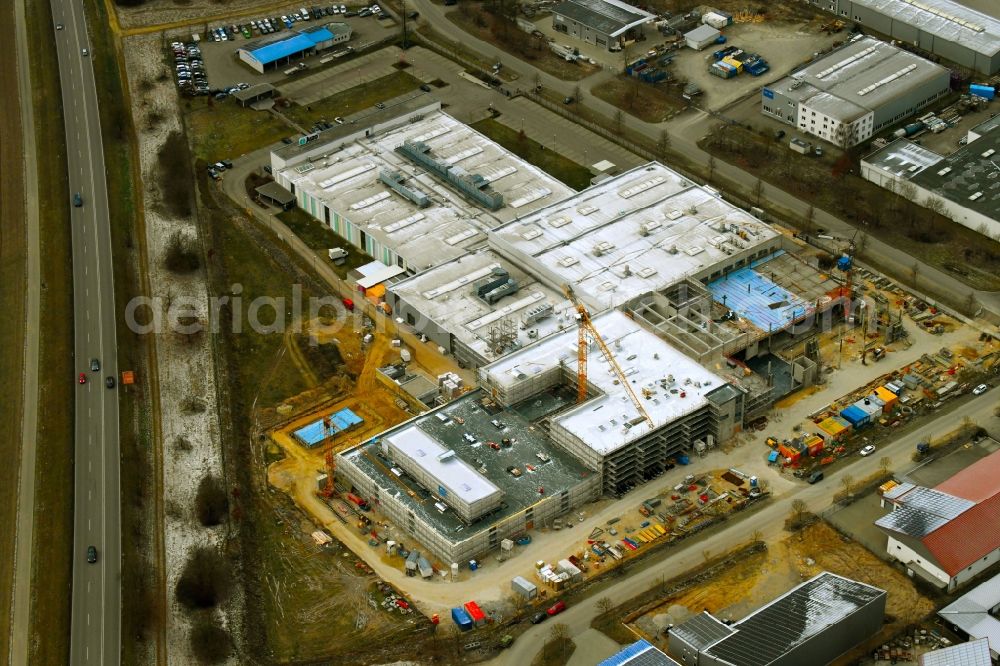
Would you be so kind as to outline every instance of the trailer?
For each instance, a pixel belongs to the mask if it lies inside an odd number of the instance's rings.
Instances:
[[[470,631],[473,627],[473,621],[472,619],[463,607],[456,607],[451,609],[452,619],[461,631]]]

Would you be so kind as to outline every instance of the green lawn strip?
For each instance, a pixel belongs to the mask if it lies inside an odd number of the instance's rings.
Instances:
[[[588,169],[556,152],[544,147],[539,143],[488,117],[470,126],[515,154],[571,187],[579,191],[589,186],[592,175]]]
[[[68,663],[69,655],[73,525],[73,434],[74,417],[73,316],[70,224],[64,129],[56,51],[50,45],[52,22],[50,5],[44,1],[27,4],[26,13],[32,74],[34,117],[37,152],[39,224],[42,285],[40,307],[45,323],[36,334],[40,335],[38,426],[36,448],[32,589],[28,663],[47,664]]]
[[[240,107],[234,100],[216,101],[208,97],[182,101],[182,105],[187,111],[186,122],[194,156],[210,163],[225,159],[232,159],[278,141],[295,133],[289,126],[269,112]]]
[[[335,117],[344,117],[371,107],[377,103],[385,101],[419,88],[421,81],[405,71],[397,71],[373,81],[365,82],[343,91],[304,106],[294,104],[288,109],[282,111],[287,117],[307,129],[318,121],[323,120],[333,123]]]

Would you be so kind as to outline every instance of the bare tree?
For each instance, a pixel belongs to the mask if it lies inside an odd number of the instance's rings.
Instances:
[[[813,205],[809,205],[804,218],[805,222],[804,227],[805,227],[804,231],[808,234],[812,234],[814,230],[815,224],[815,209]]]
[[[576,104],[578,105],[582,102],[583,98],[582,90],[580,86],[576,85],[573,91],[573,98]]]
[[[567,638],[569,635],[569,630],[567,625],[563,623],[557,623],[551,627],[549,634],[550,641],[558,641]]]
[[[930,195],[923,202],[923,206],[933,213],[944,215],[946,212],[946,206],[943,200],[936,196]]]
[[[752,195],[755,202],[755,206],[759,206],[761,198],[763,194],[765,187],[762,179],[758,177],[753,187],[752,191]]]
[[[613,118],[616,129],[617,134],[621,135],[622,131],[623,123],[623,113],[621,109],[616,109],[615,113]]]
[[[910,269],[911,275],[911,279],[914,285],[916,285],[917,280],[920,269],[920,265],[919,261],[914,261]]]
[[[605,596],[598,599],[596,603],[596,607],[599,613],[604,614],[609,612],[613,607],[613,603],[610,598]]]
[[[888,476],[890,471],[891,465],[891,459],[887,456],[882,456],[879,461],[879,466],[880,472],[883,477]]]
[[[533,78],[533,82],[535,90],[541,88],[541,78],[540,73],[536,71]],[[462,3],[465,4],[470,4],[468,3]]]
[[[761,541],[763,536],[762,530],[756,529],[751,532],[750,539],[750,543],[753,544]]]
[[[668,150],[669,150],[671,143],[671,138],[667,130],[665,129],[660,131],[659,139],[657,143],[657,149],[660,156],[665,157]]]
[[[845,495],[850,496],[853,494],[854,479],[853,476],[848,474],[842,477],[841,482]]]
[[[707,180],[712,181],[714,177],[714,174],[716,166],[716,162],[714,156],[710,155],[707,164],[708,172],[708,176]]]
[[[792,502],[791,507],[794,520],[797,524],[801,523],[808,507],[804,501],[800,499],[797,499]]]

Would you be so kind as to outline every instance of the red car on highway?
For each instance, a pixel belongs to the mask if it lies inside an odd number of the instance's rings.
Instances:
[[[85,373],[81,373],[79,374],[78,383],[81,384],[85,384],[86,382],[86,377]]]

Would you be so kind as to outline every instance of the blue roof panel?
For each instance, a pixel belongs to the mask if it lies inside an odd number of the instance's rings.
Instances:
[[[329,29],[324,27],[319,29],[309,31],[304,34],[312,41],[314,45],[324,41],[332,40],[334,36]]]
[[[312,48],[315,46],[315,42],[306,34],[298,34],[293,37],[271,43],[249,51],[253,57],[259,62],[263,64],[268,64]]]

